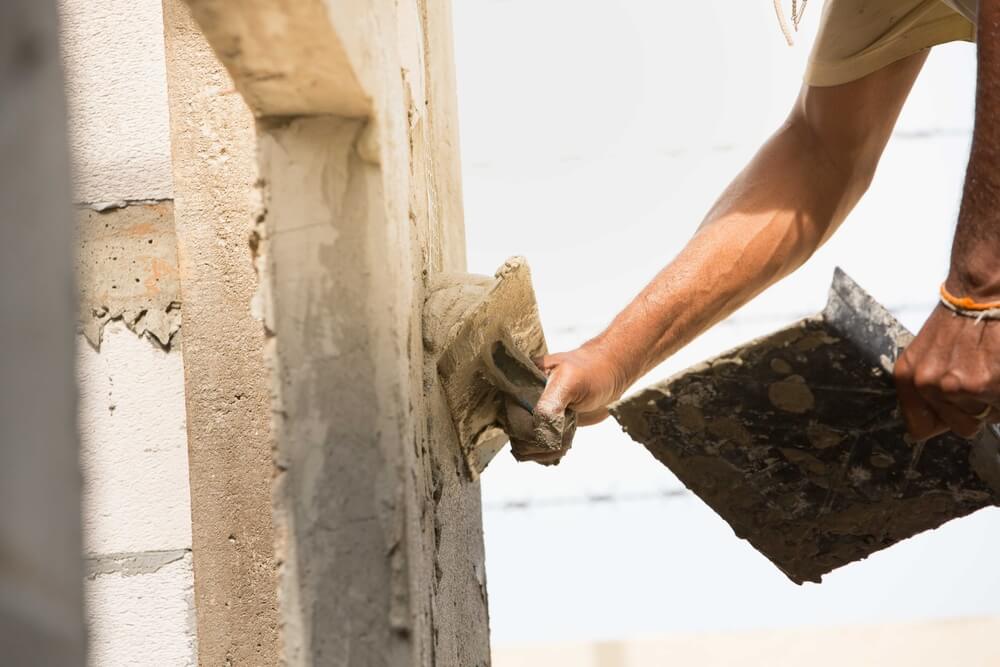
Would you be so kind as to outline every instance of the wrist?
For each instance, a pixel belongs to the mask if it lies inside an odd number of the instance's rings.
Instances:
[[[979,302],[991,302],[1000,300],[1000,272],[997,267],[1000,263],[1000,254],[994,253],[990,247],[987,252],[981,251],[971,252],[960,258],[953,258],[952,265],[944,285],[949,292],[957,297],[966,297]]]
[[[616,395],[620,396],[646,372],[643,346],[628,342],[625,338],[613,330],[609,329],[583,344],[581,347],[594,355],[605,368],[606,372],[613,380]]]

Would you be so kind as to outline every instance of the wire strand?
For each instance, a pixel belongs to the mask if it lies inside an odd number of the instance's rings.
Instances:
[[[618,504],[623,503],[673,500],[689,496],[691,492],[685,488],[672,487],[670,488],[628,493],[601,493],[582,495],[546,497],[529,497],[484,503],[483,510],[487,512],[498,512],[525,511],[535,509],[547,509],[573,506]]]

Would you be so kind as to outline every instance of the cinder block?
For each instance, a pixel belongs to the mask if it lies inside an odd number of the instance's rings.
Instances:
[[[190,552],[183,550],[176,552],[157,552],[90,559],[86,564],[88,573],[85,583],[85,602],[89,621],[88,664],[95,667],[144,666],[193,667],[197,665],[192,560]]]
[[[80,399],[78,408],[81,443],[80,459],[84,482],[83,507],[84,553],[99,554],[191,548],[191,524],[183,368],[180,351],[167,352],[130,332],[121,322],[111,322],[105,331],[103,348],[98,353],[81,336],[78,340],[77,370]]]

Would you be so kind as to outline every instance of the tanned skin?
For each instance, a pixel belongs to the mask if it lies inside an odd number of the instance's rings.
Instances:
[[[722,194],[688,244],[600,334],[574,350],[536,360],[550,379],[536,410],[549,417],[573,408],[581,425],[597,423],[608,415],[606,406],[620,397],[637,379],[768,287],[801,266],[839,227],[866,190],[901,109],[926,58],[926,51],[895,63],[854,82],[832,87],[804,86],[787,120]],[[990,404],[1000,415],[1000,322],[978,323],[939,307],[895,366],[903,415],[912,436],[922,439],[950,429],[968,436],[981,426],[974,417]],[[1000,301],[1000,127],[996,118],[1000,93],[1000,43],[1000,0],[980,0],[979,83],[974,141],[947,285],[954,295]],[[564,452],[546,453],[518,443],[516,457],[545,464],[556,463]]]
[[[978,432],[985,408],[992,408],[984,418],[995,422],[1000,415],[1000,321],[979,321],[958,315],[939,305],[896,364],[895,375],[902,410],[911,435],[921,440],[948,430],[969,437]],[[968,296],[982,303],[1000,301],[1000,119],[1000,0],[980,0],[978,31],[978,73],[975,127],[958,222],[953,243],[950,270],[945,283],[950,293],[959,297]]]

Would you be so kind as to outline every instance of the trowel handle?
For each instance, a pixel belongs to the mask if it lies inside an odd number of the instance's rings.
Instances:
[[[504,340],[496,340],[487,344],[481,354],[488,381],[501,392],[508,395],[530,413],[534,414],[534,409],[547,383],[547,378],[531,359],[510,341]]]
[[[530,439],[538,446],[546,449],[559,450],[568,448],[576,427],[576,415],[570,410],[555,419],[544,419],[535,413],[535,408],[546,386],[547,378],[528,356],[506,338],[489,342],[480,353],[488,380],[496,389],[507,396],[533,416],[533,427]],[[515,434],[508,431],[509,436],[527,439],[526,434]],[[508,429],[513,426],[508,422]]]

